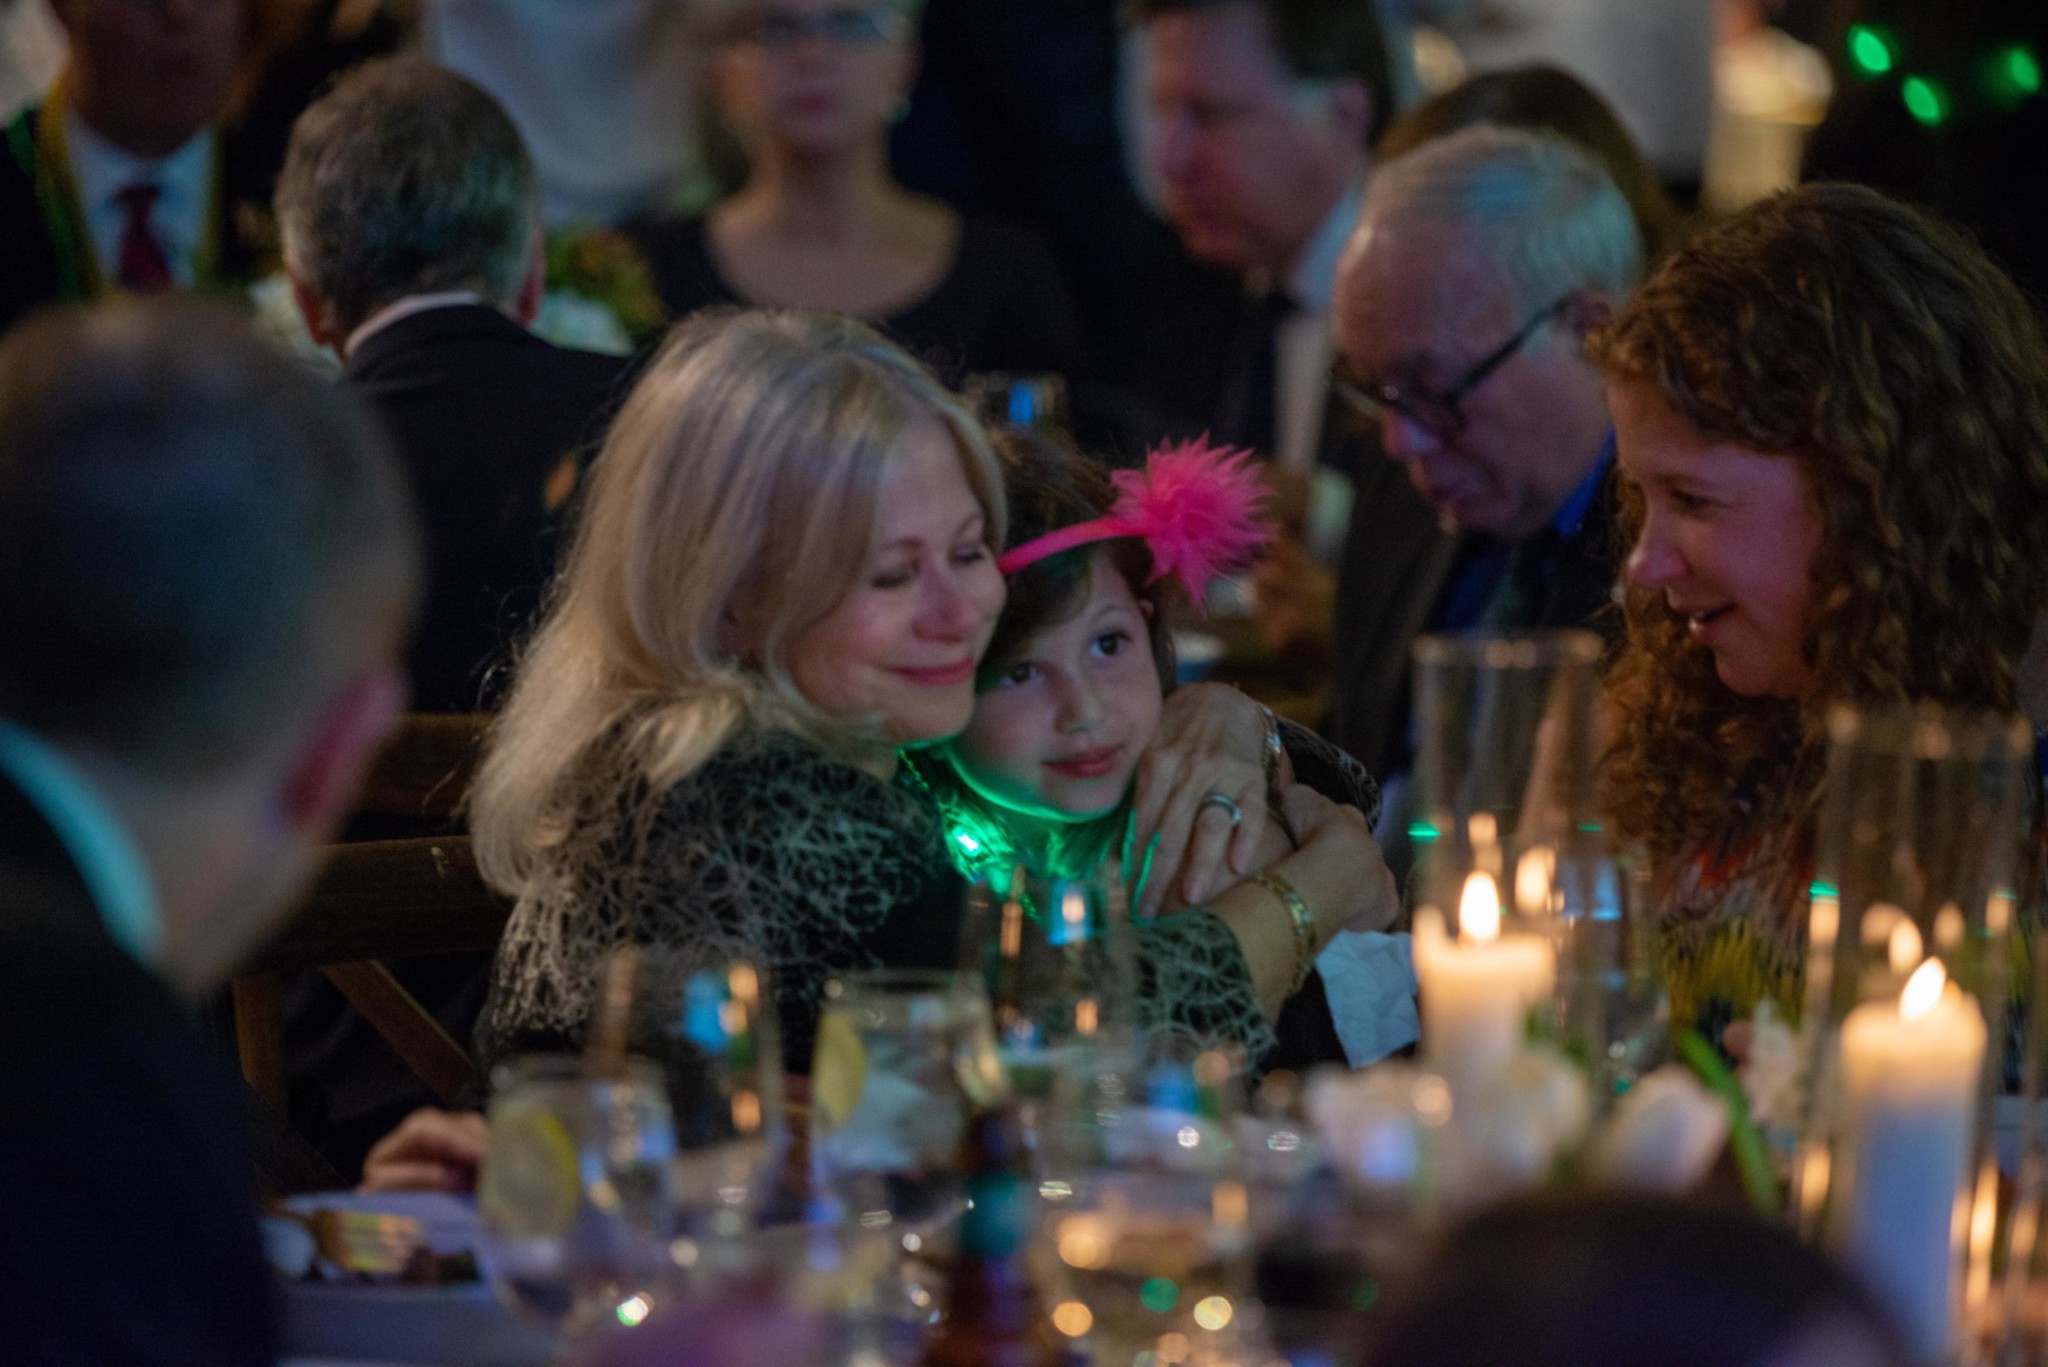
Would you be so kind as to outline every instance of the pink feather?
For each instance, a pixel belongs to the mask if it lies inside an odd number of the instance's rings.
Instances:
[[[1152,582],[1172,573],[1200,604],[1212,579],[1247,567],[1271,538],[1271,530],[1262,515],[1269,491],[1254,467],[1250,451],[1215,446],[1205,437],[1152,449],[1143,471],[1117,471],[1111,476],[1119,495],[1109,517],[1147,541],[1153,561]]]

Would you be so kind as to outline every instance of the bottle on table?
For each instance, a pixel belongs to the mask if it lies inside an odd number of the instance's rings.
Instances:
[[[958,1250],[951,1272],[948,1311],[938,1331],[927,1340],[920,1367],[1070,1367],[1082,1359],[1071,1355],[1040,1307],[1027,1262],[1034,1221],[1035,1193],[1029,1180],[1017,1117],[1008,1107],[979,1111],[970,1121],[962,1148],[969,1204],[960,1221]]]

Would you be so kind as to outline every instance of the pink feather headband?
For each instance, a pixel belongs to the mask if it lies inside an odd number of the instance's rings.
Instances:
[[[1205,437],[1152,449],[1143,471],[1119,470],[1110,476],[1119,496],[1107,515],[1050,532],[1014,548],[1000,557],[997,568],[1006,576],[1062,551],[1103,540],[1134,536],[1146,542],[1153,564],[1151,583],[1171,574],[1179,579],[1197,604],[1202,603],[1211,579],[1246,567],[1272,536],[1261,515],[1268,491],[1254,467],[1250,451],[1214,446]]]

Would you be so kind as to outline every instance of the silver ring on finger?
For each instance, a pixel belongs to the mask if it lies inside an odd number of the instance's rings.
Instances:
[[[1242,807],[1231,797],[1221,792],[1212,792],[1202,799],[1197,809],[1198,813],[1202,810],[1213,806],[1220,809],[1228,816],[1232,829],[1239,827],[1243,819]]]

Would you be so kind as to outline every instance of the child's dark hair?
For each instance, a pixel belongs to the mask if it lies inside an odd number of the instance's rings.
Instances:
[[[1175,667],[1163,596],[1167,581],[1151,582],[1151,552],[1141,539],[1126,537],[1089,543],[1045,557],[1009,576],[1007,600],[981,664],[977,684],[985,688],[1010,667],[1025,644],[1038,633],[1067,619],[1082,608],[1094,556],[1101,551],[1124,577],[1137,601],[1148,609],[1148,638],[1163,692],[1174,685]],[[1057,434],[1028,430],[998,434],[993,442],[1001,462],[1009,504],[1009,545],[1014,548],[1048,533],[1106,515],[1116,496],[1106,467]]]

